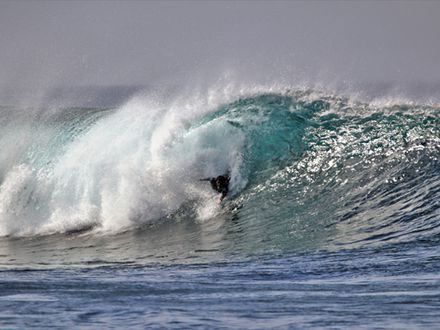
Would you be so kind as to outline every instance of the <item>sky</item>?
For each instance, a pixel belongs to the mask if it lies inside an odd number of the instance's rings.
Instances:
[[[63,86],[110,86],[153,85],[157,83],[187,81],[197,77],[213,79],[227,72],[232,73],[244,80],[282,80],[388,82],[402,83],[409,82],[440,83],[440,1],[217,1],[135,1],[131,2],[105,1],[0,1],[0,86],[29,88]]]

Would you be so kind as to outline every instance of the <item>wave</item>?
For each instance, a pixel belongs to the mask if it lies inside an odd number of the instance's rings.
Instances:
[[[227,238],[242,249],[252,251],[315,247],[331,249],[397,242],[432,237],[438,234],[440,182],[439,174],[440,124],[437,107],[420,104],[385,104],[355,102],[347,98],[325,95],[311,91],[260,92],[214,102],[179,100],[164,102],[153,98],[137,97],[117,109],[73,108],[39,112],[32,110],[33,116],[27,116],[26,112],[4,107],[0,113],[0,143],[3,151],[0,157],[0,236],[30,236],[86,230],[90,233],[114,233],[168,220],[183,221],[214,222],[225,217],[229,219]],[[198,179],[227,173],[231,175],[231,194],[221,207],[217,204],[215,192]]]

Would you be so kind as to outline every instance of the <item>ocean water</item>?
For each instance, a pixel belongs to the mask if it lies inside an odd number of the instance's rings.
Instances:
[[[167,98],[139,95],[116,107],[0,107],[0,327],[5,328],[111,328],[308,328],[436,328],[440,322],[440,117],[437,105],[408,100],[360,102],[345,96],[331,95],[309,90],[261,90],[228,95],[214,92],[194,97]],[[219,205],[217,194],[201,179],[227,173],[231,174],[230,195]]]

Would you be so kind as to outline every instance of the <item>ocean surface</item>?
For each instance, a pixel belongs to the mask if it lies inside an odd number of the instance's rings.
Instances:
[[[0,328],[9,328],[192,328],[297,328],[398,329],[439,328],[440,318],[440,114],[438,105],[406,99],[358,101],[353,98],[308,90],[261,90],[168,98],[140,94],[115,107],[16,106],[4,105],[0,108]],[[217,195],[203,179],[227,173],[231,176],[229,196],[219,205]]]

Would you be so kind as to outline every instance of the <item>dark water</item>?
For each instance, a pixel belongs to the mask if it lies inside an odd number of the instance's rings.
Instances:
[[[171,328],[194,327],[266,328],[271,327],[307,328],[311,327],[342,328],[435,328],[438,323],[438,311],[440,306],[439,249],[435,242],[425,242],[420,244],[400,245],[379,249],[366,249],[332,252],[317,252],[299,255],[267,255],[247,260],[198,263],[187,260],[183,263],[172,262],[144,264],[133,261],[96,260],[81,264],[52,267],[48,265],[30,265],[22,267],[11,267],[12,260],[2,273],[0,306],[2,326],[20,328],[34,326],[45,328],[54,326],[65,327],[167,327]]]
[[[438,107],[413,103],[367,104],[309,92],[291,92],[284,94],[262,93],[223,102],[211,107],[196,102],[166,104],[136,99],[118,109],[26,109],[2,108],[0,142],[4,152],[0,157],[0,322],[3,328],[52,327],[106,328],[110,327],[223,328],[435,328],[440,320],[440,221],[440,120]],[[226,173],[231,173],[231,195],[219,206],[215,194],[200,178]]]

